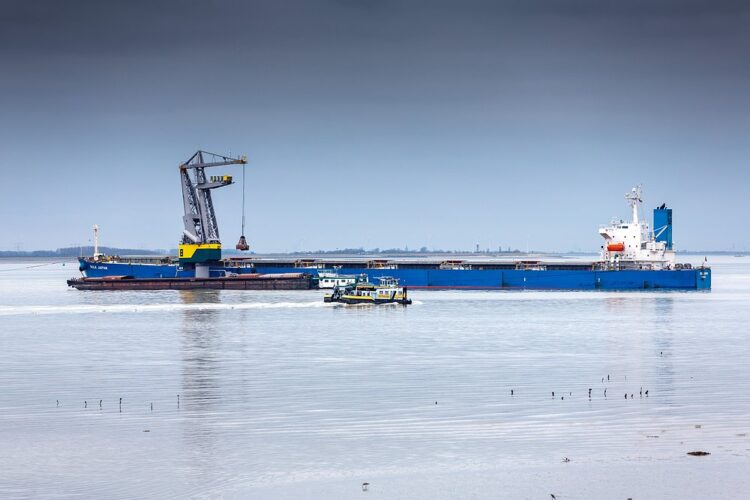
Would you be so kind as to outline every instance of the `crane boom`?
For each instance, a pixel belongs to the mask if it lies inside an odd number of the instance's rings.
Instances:
[[[203,262],[219,260],[221,256],[221,245],[217,221],[211,195],[211,190],[233,184],[232,176],[225,175],[206,177],[205,168],[248,163],[246,157],[234,158],[199,150],[189,159],[179,166],[184,210],[183,220],[184,228],[179,249],[180,262]],[[205,162],[204,156],[211,156],[213,161]]]

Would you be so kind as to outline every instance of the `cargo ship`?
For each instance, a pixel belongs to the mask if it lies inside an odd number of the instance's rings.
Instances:
[[[117,277],[146,278],[202,278],[252,274],[307,273],[313,276],[348,275],[365,275],[373,282],[380,278],[393,277],[411,289],[497,289],[619,290],[675,289],[680,290],[711,290],[711,268],[704,264],[699,267],[677,262],[673,242],[672,209],[663,204],[653,209],[653,230],[640,218],[641,188],[637,186],[625,195],[631,211],[631,221],[616,220],[598,230],[603,240],[598,260],[587,262],[466,258],[437,259],[429,258],[392,259],[386,258],[321,258],[289,259],[245,257],[222,258],[218,227],[210,196],[211,190],[234,183],[231,176],[206,177],[204,168],[221,165],[244,164],[244,158],[234,159],[218,155],[219,161],[203,161],[204,152],[199,151],[180,167],[185,213],[183,220],[185,226],[177,257],[123,257],[102,255],[98,251],[98,241],[93,256],[79,259],[79,269],[85,278]],[[237,246],[238,250],[248,250],[243,228],[243,234]],[[196,171],[192,177],[187,173],[191,170]]]

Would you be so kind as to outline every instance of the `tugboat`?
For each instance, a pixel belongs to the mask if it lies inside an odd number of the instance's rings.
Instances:
[[[337,302],[351,305],[354,304],[374,304],[378,305],[395,303],[403,305],[408,305],[413,302],[407,296],[407,287],[399,287],[399,282],[397,278],[389,277],[378,277],[379,284],[375,285],[369,282],[365,274],[353,284],[343,287],[336,286],[331,294],[324,295],[324,302]]]

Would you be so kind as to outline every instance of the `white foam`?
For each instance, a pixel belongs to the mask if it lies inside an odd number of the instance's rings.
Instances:
[[[188,304],[118,304],[96,305],[34,306],[0,306],[0,316],[35,315],[68,314],[123,313],[144,312],[142,313],[193,310],[228,310],[267,309],[287,309],[306,308],[329,307],[336,304],[328,304],[320,301],[312,302],[262,302],[227,304],[206,303]]]

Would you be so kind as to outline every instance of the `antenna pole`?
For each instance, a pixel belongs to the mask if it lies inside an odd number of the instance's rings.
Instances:
[[[94,224],[92,230],[93,228],[94,242],[94,258],[97,259],[99,258],[101,254],[99,252],[99,226],[96,224]]]

